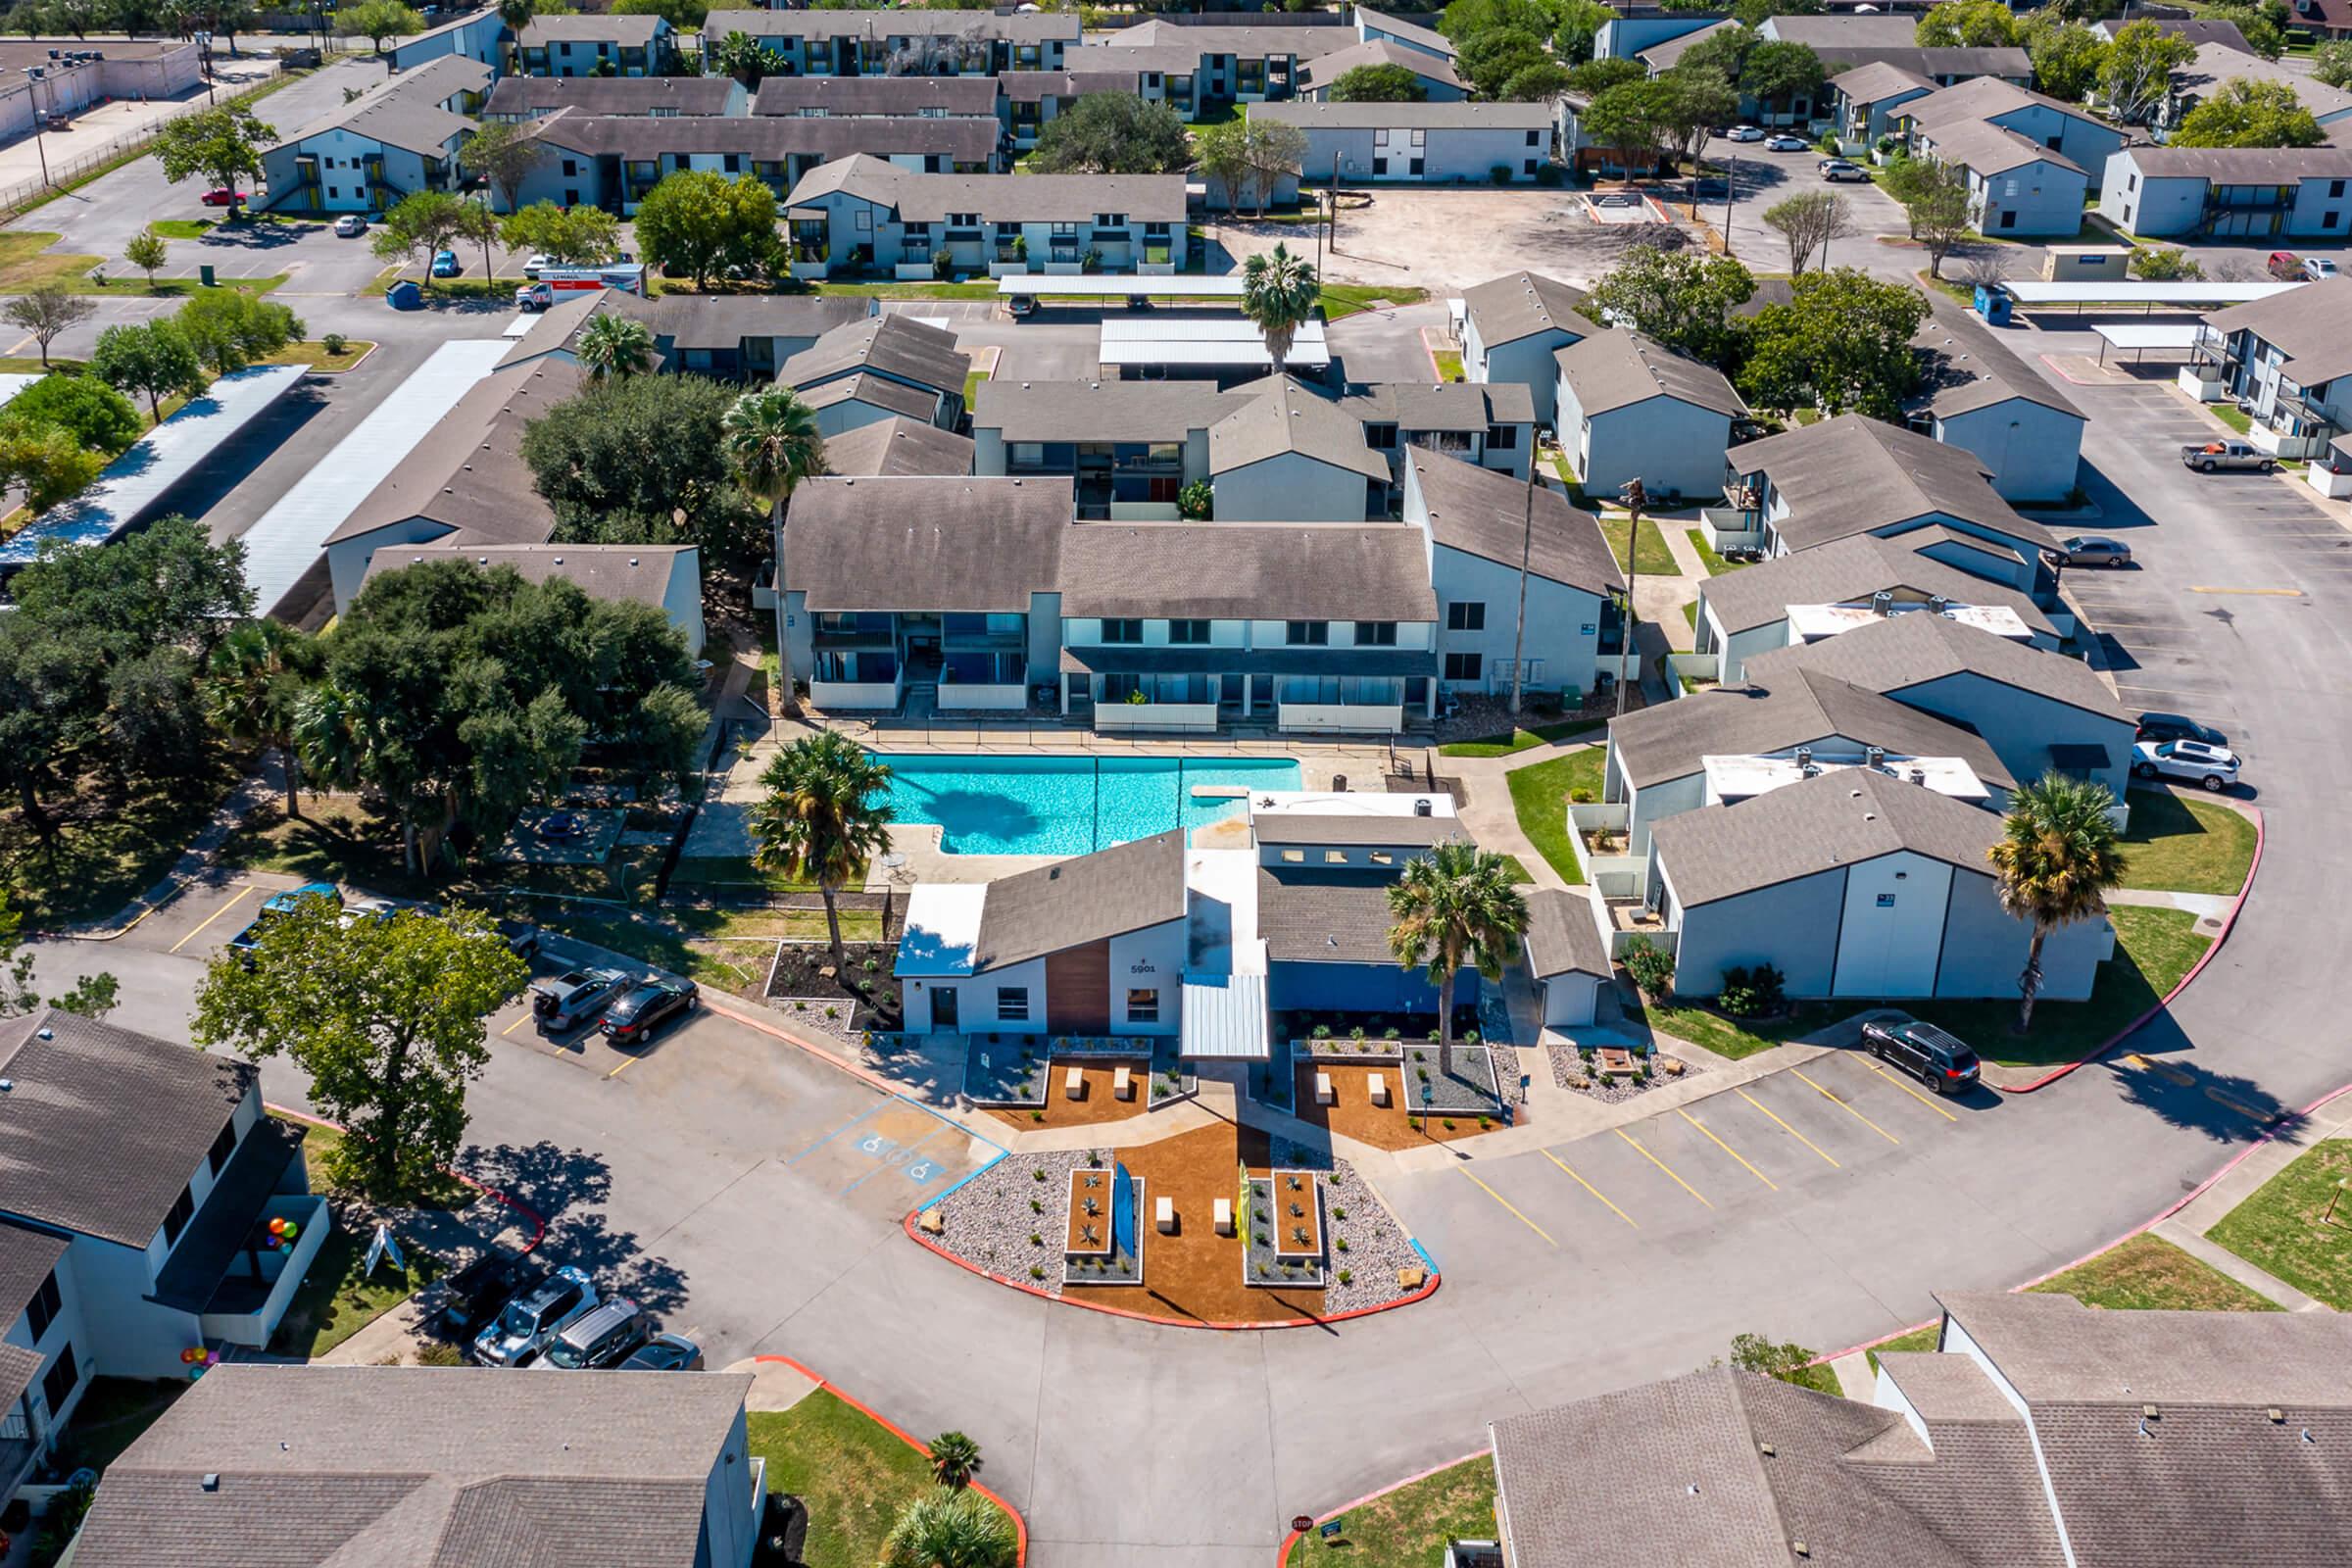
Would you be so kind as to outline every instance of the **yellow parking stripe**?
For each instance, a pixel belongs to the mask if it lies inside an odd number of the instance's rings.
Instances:
[[[1636,1222],[1584,1178],[1549,1150],[1542,1150],[1543,1153],[1590,1194],[1631,1227],[1640,1228]]]
[[[1703,1205],[1712,1209],[1712,1203],[1636,1139],[1621,1128],[1615,1130],[1617,1135]]]
[[[1876,1062],[1866,1062],[1873,1072],[1943,1117],[1948,1121],[1958,1121],[1955,1114]]]
[[[1899,1144],[1900,1140],[1881,1128],[1849,1103],[1797,1069],[1791,1067],[1791,1072],[1799,1079],[1811,1087],[1891,1144]]]
[[[509,1036],[523,1023],[530,1020],[534,1014],[530,1011],[526,1010],[513,1022],[501,1031],[502,1038]]]
[[[1458,1170],[1510,1213],[1556,1250],[1556,1243],[1544,1230],[1464,1166],[1455,1166]]]
[[[233,897],[167,951],[172,954],[175,954],[242,900],[245,895],[253,890],[254,884],[241,883]]]
[[[1687,1110],[1678,1107],[1678,1113],[1705,1137],[1733,1158],[1770,1190],[1778,1191],[1778,1186],[1731,1147]]]
[[[1842,1168],[1838,1161],[1768,1108],[1748,1095],[1741,1089],[1735,1088],[1734,1092],[1835,1168]]]
[[[604,1075],[607,1080],[613,1078],[642,1057],[632,1056],[623,1060],[613,1068]]]

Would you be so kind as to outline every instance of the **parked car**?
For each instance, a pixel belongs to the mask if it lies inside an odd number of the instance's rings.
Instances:
[[[2302,274],[2307,280],[2322,281],[2338,274],[2338,265],[2333,259],[2322,257],[2305,258],[2302,265]]]
[[[1722,132],[1721,136],[1723,140],[1738,143],[1751,143],[1765,141],[1765,133],[1760,127],[1743,123],[1732,127]]]
[[[2217,748],[2228,748],[2228,737],[2219,730],[2180,714],[2161,711],[2149,711],[2138,714],[2134,741],[2193,740]]]
[[[336,219],[332,226],[333,232],[338,237],[356,237],[367,232],[369,226],[368,220],[359,214],[346,214]]]
[[[496,921],[496,929],[506,940],[510,948],[517,956],[528,960],[536,956],[541,945],[542,933],[538,927],[519,920],[502,918]]]
[[[559,1269],[542,1284],[509,1301],[472,1343],[475,1360],[487,1367],[512,1369],[528,1365],[562,1330],[594,1308],[599,1302],[593,1283],[582,1270],[568,1265]]]
[[[562,1370],[600,1369],[611,1367],[645,1344],[651,1332],[651,1324],[635,1302],[622,1297],[607,1299],[573,1320],[551,1340],[534,1365],[535,1369]]]
[[[251,954],[258,945],[261,932],[270,921],[297,911],[306,899],[321,898],[340,907],[343,902],[340,891],[333,883],[308,884],[272,895],[265,900],[255,919],[229,941],[228,947],[250,962]]]
[[[248,194],[226,186],[208,189],[200,198],[201,206],[232,208],[243,205],[249,198]]]
[[[391,899],[370,896],[355,899],[344,906],[337,922],[341,926],[347,928],[366,920],[388,920],[399,912],[401,906]]]
[[[530,986],[534,1018],[542,1032],[564,1033],[596,1017],[605,1006],[629,987],[631,976],[617,969],[604,968],[572,971],[551,979],[534,980]]]
[[[2140,741],[2134,744],[2132,773],[2143,779],[2170,777],[2194,781],[2210,792],[2218,792],[2236,783],[2241,760],[2227,749],[2190,739],[2159,742]]]
[[[2122,542],[2102,536],[2073,536],[2061,540],[2059,549],[2044,553],[2062,566],[2097,566],[2120,568],[2131,566],[2132,558],[2131,548]]]
[[[456,277],[462,273],[463,269],[456,252],[449,250],[435,252],[430,265],[430,275],[435,278]]]
[[[690,1340],[669,1333],[656,1333],[618,1364],[617,1370],[662,1371],[700,1371],[705,1369],[705,1358],[700,1347]]]
[[[555,264],[551,258],[544,253],[533,253],[523,263],[523,276],[530,280],[536,280],[540,277],[542,270]]]
[[[599,1029],[616,1045],[637,1045],[648,1041],[662,1021],[691,1013],[698,1004],[698,988],[693,981],[649,980],[629,991],[608,1006]]]
[[[509,1302],[539,1288],[550,1278],[548,1270],[531,1262],[528,1257],[493,1251],[473,1261],[448,1281],[438,1318],[442,1331],[461,1342],[470,1342],[492,1323]]]
[[[1775,134],[1766,138],[1763,143],[1765,150],[1779,152],[1802,151],[1808,149],[1812,144],[1804,138],[1784,132]]]
[[[1868,181],[1869,176],[1865,170],[1849,161],[1841,158],[1822,159],[1817,167],[1823,178],[1831,182]]]
[[[1975,1086],[1981,1077],[1980,1057],[1963,1042],[1938,1026],[1913,1019],[1865,1022],[1863,1037],[1875,1055],[1914,1073],[1940,1095],[1959,1094]]]
[[[2270,277],[2283,281],[2301,281],[2304,277],[2301,261],[2294,253],[2282,250],[2270,253],[2266,265]]]
[[[2230,439],[2181,445],[2180,452],[2184,466],[2206,474],[2224,470],[2271,472],[2276,465],[2276,457],[2243,440]]]

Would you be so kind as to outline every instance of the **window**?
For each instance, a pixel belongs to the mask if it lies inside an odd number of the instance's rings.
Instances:
[[[1538,167],[1538,161],[1534,159],[1524,160],[1523,172],[1531,176],[1537,172]]]
[[[1024,987],[999,987],[997,993],[997,1015],[1001,1022],[1028,1021],[1030,1015],[1028,990]]]
[[[1115,213],[1099,213],[1094,216],[1094,226],[1101,228],[1124,228],[1127,223],[1127,215]]]
[[[1534,147],[1539,145],[1539,139],[1540,131],[1530,130],[1525,133],[1525,146]]]
[[[2347,181],[2343,179],[2335,179],[2330,181],[2328,195],[2330,199],[2341,198],[2345,193]]]
[[[1393,852],[1385,850],[1374,850],[1369,852],[1368,857],[1369,863],[1379,866],[1389,866],[1395,864],[1395,857]]]
[[[1102,622],[1102,641],[1105,644],[1134,645],[1143,642],[1143,621],[1139,618],[1104,618]]]
[[[1446,656],[1444,677],[1447,682],[1478,682],[1482,677],[1483,656],[1475,653],[1449,653]]]
[[[1171,645],[1195,646],[1207,645],[1210,641],[1210,620],[1196,619],[1171,619],[1168,624],[1168,639]]]
[[[577,160],[566,158],[562,162],[562,173],[568,178],[578,174]]]
[[[2001,213],[1998,226],[2003,229],[2013,228],[2016,224],[2017,215],[2014,211],[2005,211]]]
[[[1354,624],[1354,645],[1361,647],[1396,647],[1397,642],[1397,624],[1393,621],[1359,621]]]
[[[2324,229],[2332,229],[2337,227],[2340,214],[2334,211],[2330,211],[2323,215],[2323,221],[2322,225]]]
[[[223,1125],[208,1152],[207,1158],[208,1168],[211,1174],[218,1176],[227,1161],[237,1142],[234,1124],[232,1120]]]
[[[1127,993],[1126,1007],[1127,1021],[1132,1024],[1154,1024],[1159,1019],[1159,991],[1152,988],[1130,988]]]
[[[1515,451],[1517,431],[1515,425],[1490,425],[1486,434],[1486,446],[1489,451]]]
[[[2136,191],[2137,179],[2136,172],[2127,175],[2127,193]]]
[[[184,1186],[164,1220],[164,1231],[167,1248],[174,1244],[192,1216],[194,1204],[190,1191]]]
[[[723,172],[731,174],[741,172],[741,155],[733,153],[723,154]]]
[[[31,1343],[37,1347],[48,1327],[62,1311],[62,1292],[53,1269],[27,1303],[25,1309]]]
[[[1367,446],[1376,451],[1392,451],[1396,449],[1398,437],[1398,428],[1395,423],[1380,422],[1364,424],[1364,438]]]
[[[53,1420],[80,1382],[77,1363],[72,1345],[68,1344],[61,1351],[57,1360],[43,1379],[42,1392]]]
[[[1304,863],[1304,851],[1295,849],[1287,849],[1280,852],[1282,860],[1286,863]]]
[[[947,216],[949,226],[955,228],[979,228],[981,220],[977,213],[953,213]]]
[[[1485,630],[1485,604],[1472,602],[1448,604],[1446,627],[1450,631],[1476,632]]]
[[[1286,644],[1290,646],[1327,646],[1329,641],[1329,623],[1324,621],[1294,620],[1286,623]]]
[[[1015,466],[1041,466],[1045,460],[1045,444],[1037,442],[1009,442],[1009,462]]]
[[[1346,850],[1326,850],[1324,857],[1324,863],[1334,865],[1345,865],[1349,862]]]

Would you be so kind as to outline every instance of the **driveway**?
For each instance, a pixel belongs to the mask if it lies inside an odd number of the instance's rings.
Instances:
[[[1817,172],[1819,151],[1768,152],[1759,144],[1711,143],[1707,156],[1719,169],[1702,187],[1708,220],[1721,229],[1727,193],[1730,198],[1732,253],[1754,271],[1788,272],[1790,256],[1785,236],[1764,223],[1763,215],[1774,205],[1791,196],[1817,190],[1833,192],[1844,201],[1849,234],[1832,242],[1828,252],[1828,265],[1859,268],[1875,275],[1908,281],[1926,263],[1925,253],[1914,246],[1882,244],[1882,237],[1908,238],[1908,221],[1901,206],[1873,181],[1826,183]]]

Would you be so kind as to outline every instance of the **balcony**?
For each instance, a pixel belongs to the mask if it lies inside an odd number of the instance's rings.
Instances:
[[[302,1132],[267,1118],[246,1133],[160,1269],[149,1298],[160,1305],[199,1316],[205,1337],[256,1348],[267,1344],[332,1223],[323,1200],[308,1194],[279,1192],[301,1148]],[[265,1245],[271,1219],[291,1220],[299,1229],[295,1247],[270,1250]]]
[[[820,710],[854,710],[896,711],[903,699],[903,678],[883,682],[850,682],[813,679],[809,680],[809,703]]]
[[[1404,728],[1404,709],[1401,703],[1385,704],[1308,703],[1277,702],[1276,707],[1277,727],[1287,732],[1325,734],[1395,734]]]
[[[1216,703],[1107,702],[1096,703],[1094,726],[1098,732],[1112,733],[1154,730],[1188,733],[1214,733],[1218,723]]]

